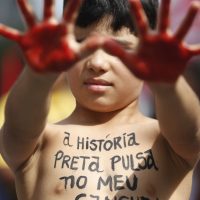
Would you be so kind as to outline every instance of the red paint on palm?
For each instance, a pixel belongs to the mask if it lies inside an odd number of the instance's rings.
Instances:
[[[67,28],[63,25],[54,25],[47,22],[40,25],[34,27],[21,38],[20,44],[25,53],[26,58],[31,67],[37,71],[41,72],[50,71],[62,71],[68,69],[77,59],[77,57],[66,41]]]
[[[21,10],[28,25],[28,31],[23,34],[16,30],[6,26],[0,24],[0,35],[15,41],[19,44],[22,49],[26,59],[29,64],[31,68],[41,73],[51,71],[58,72],[65,71],[81,58],[98,48],[99,44],[98,43],[99,40],[89,39],[81,43],[77,43],[75,39],[74,30],[75,22],[78,11],[81,4],[81,0],[69,0],[67,5],[65,9],[64,16],[62,22],[57,22],[53,15],[54,11],[53,0],[46,0],[44,5],[44,21],[40,23],[36,22],[35,16],[30,6],[27,1],[23,0],[18,0],[19,5]]]
[[[129,0],[131,5],[132,14],[138,30],[138,37],[139,43],[135,50],[134,48],[132,53],[128,52],[124,49],[116,42],[111,39],[106,40],[104,45],[104,49],[109,53],[118,56],[137,77],[144,80],[148,81],[163,82],[173,82],[182,74],[185,69],[188,62],[192,56],[196,55],[200,55],[200,46],[196,47],[191,45],[192,46],[188,46],[182,41],[188,32],[200,7],[199,3],[195,2],[192,4],[183,22],[175,34],[172,34],[169,29],[169,8],[170,0],[162,0],[160,15],[158,26],[156,31],[149,30],[149,26],[143,9],[140,1],[136,0]]]
[[[150,36],[140,43],[137,54],[137,59],[135,58],[133,63],[129,63],[129,68],[140,78],[149,81],[158,81],[171,82],[175,81],[180,74],[182,74],[187,63],[191,56],[190,52],[189,52],[185,46],[174,38],[172,38],[166,35],[156,36]]]

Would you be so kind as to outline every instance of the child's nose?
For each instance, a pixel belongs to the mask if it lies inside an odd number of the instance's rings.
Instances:
[[[106,55],[103,51],[104,50],[98,50],[92,54],[88,59],[86,62],[86,65],[87,69],[91,70],[95,72],[106,72],[109,68],[109,62]]]

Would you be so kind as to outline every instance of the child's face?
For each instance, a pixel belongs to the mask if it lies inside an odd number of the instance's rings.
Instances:
[[[112,56],[107,53],[101,49],[99,49],[89,56],[74,65],[68,72],[68,78],[69,84],[74,95],[76,99],[78,106],[83,106],[93,111],[108,112],[120,109],[128,105],[133,101],[137,99],[140,93],[142,85],[142,81],[136,78],[117,57]],[[117,32],[113,32],[107,22],[110,20],[106,19],[101,22],[100,24],[85,28],[76,27],[76,34],[77,40],[83,40],[89,36],[92,32],[112,37],[118,41],[128,50],[131,48],[135,48],[137,44],[137,38],[132,34],[131,34],[127,28],[123,28]]]

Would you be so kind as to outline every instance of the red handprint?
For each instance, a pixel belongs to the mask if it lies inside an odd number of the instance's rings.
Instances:
[[[122,46],[112,39],[108,38],[104,43],[104,49],[109,53],[119,57],[134,74],[138,77],[142,79],[147,81],[162,82],[174,82],[183,72],[186,67],[187,62],[192,56],[200,54],[200,46],[190,46],[185,44],[183,40],[189,30],[200,7],[200,2],[193,2],[183,22],[175,34],[173,34],[169,29],[169,14],[170,0],[163,0],[161,5],[158,25],[156,31],[150,31],[149,25],[140,1],[138,0],[130,0],[131,11],[138,31],[139,43],[136,50],[132,52],[127,52]]]
[[[89,38],[82,43],[77,43],[74,34],[74,24],[81,4],[81,0],[69,0],[64,12],[63,18],[61,22],[56,21],[54,17],[54,8],[53,4],[54,0],[45,0],[44,9],[44,20],[40,23],[36,22],[34,14],[26,0],[18,0],[18,3],[27,23],[28,27],[28,31],[24,34],[16,30],[6,26],[0,24],[0,35],[4,35],[3,36],[17,42],[23,50],[25,57],[29,65],[35,70],[40,72],[53,71],[62,71],[66,70],[83,56],[84,56],[91,52],[98,47],[99,40],[96,38]]]

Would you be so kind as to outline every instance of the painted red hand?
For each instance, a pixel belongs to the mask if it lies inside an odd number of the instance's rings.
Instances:
[[[197,2],[193,2],[182,24],[174,35],[169,31],[169,14],[170,0],[162,0],[161,6],[158,26],[156,31],[150,31],[145,13],[139,0],[130,0],[131,11],[138,30],[139,43],[136,49],[133,50],[133,52],[128,52],[124,49],[118,43],[111,39],[107,39],[104,44],[104,49],[109,53],[119,57],[125,64],[135,75],[141,79],[148,81],[161,82],[174,82],[183,72],[189,59],[195,55],[200,54],[200,46],[189,46],[185,44],[183,40],[188,32],[197,13],[200,7],[200,4]]]
[[[82,43],[77,43],[74,34],[74,24],[81,4],[81,0],[69,0],[64,12],[63,18],[61,22],[57,22],[53,15],[53,4],[54,0],[45,0],[44,9],[44,21],[40,23],[37,23],[34,14],[31,9],[30,5],[28,5],[27,0],[18,0],[18,3],[27,23],[28,27],[28,31],[24,34],[19,32],[19,31],[3,25],[0,25],[0,35],[4,35],[3,36],[17,42],[21,47],[24,53],[26,59],[29,65],[35,70],[39,72],[54,71],[58,72],[66,70],[83,56],[97,48],[98,44],[97,45],[98,39],[91,38]]]

